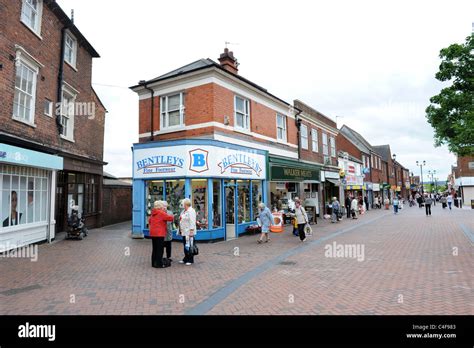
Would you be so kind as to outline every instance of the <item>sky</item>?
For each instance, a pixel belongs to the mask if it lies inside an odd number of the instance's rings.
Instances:
[[[68,15],[73,8],[75,24],[102,57],[93,61],[93,86],[107,109],[104,153],[105,171],[117,176],[132,176],[131,145],[138,141],[138,96],[127,87],[163,74],[201,58],[210,58],[216,61],[227,43],[240,63],[239,74],[267,89],[271,93],[288,102],[299,99],[336,121],[339,127],[345,124],[359,132],[373,145],[389,144],[398,161],[416,175],[421,172],[415,161],[427,161],[422,173],[435,169],[440,180],[445,180],[457,158],[444,147],[434,148],[433,128],[427,123],[424,110],[429,104],[429,98],[446,86],[434,78],[440,64],[439,51],[453,43],[462,43],[471,32],[474,19],[474,1],[377,1],[241,0],[225,4],[221,1],[205,0],[136,0],[132,2],[121,0],[58,0],[59,4]]]

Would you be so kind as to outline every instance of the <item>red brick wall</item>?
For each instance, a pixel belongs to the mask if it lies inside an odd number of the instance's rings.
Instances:
[[[74,143],[60,138],[55,118],[43,115],[43,103],[46,98],[55,103],[57,91],[57,80],[59,68],[61,35],[62,25],[57,18],[49,9],[46,4],[43,4],[41,27],[42,40],[38,37],[20,21],[22,1],[0,0],[0,12],[1,16],[0,25],[0,62],[4,65],[0,73],[0,101],[0,130],[19,136],[27,140],[37,141],[54,148],[59,148],[74,154],[99,160],[103,159],[103,135],[105,119],[105,110],[99,103],[91,87],[92,63],[92,57],[85,49],[78,44],[77,55],[76,71],[65,62],[64,67],[64,81],[79,91],[75,102],[96,102],[95,119],[91,120],[84,116],[75,117],[74,136]],[[12,120],[15,78],[16,67],[14,62],[11,58],[16,56],[15,44],[21,46],[44,66],[40,68],[37,76],[35,109],[34,128],[22,123]]]
[[[303,119],[302,120],[302,125],[306,125],[308,128],[308,150],[301,148],[301,157],[303,160],[316,162],[317,163],[324,163],[323,146],[322,135],[323,133],[327,134],[328,138],[328,155],[331,159],[331,164],[337,166],[337,157],[333,157],[331,157],[330,137],[333,136],[320,127],[319,127]],[[314,152],[312,148],[312,133],[314,129],[317,131],[318,147],[318,152]],[[337,156],[337,151],[339,150],[337,142],[337,137],[335,137],[336,141],[336,156]]]
[[[361,155],[361,151],[351,142],[341,133],[339,133],[336,138],[336,145],[338,150],[346,152],[350,155],[360,160],[362,160]]]
[[[474,162],[474,156],[465,156],[463,157],[458,157],[457,164],[457,177],[467,177],[474,176],[474,169],[469,169],[469,165],[468,167],[469,162]]]
[[[185,90],[185,123],[187,126],[192,125],[196,125],[213,121],[224,124],[224,119],[226,115],[229,120],[228,126],[234,127],[234,92],[214,83],[210,83]],[[251,99],[250,101],[251,131],[255,133],[276,139],[276,111]],[[174,132],[155,136],[155,141],[162,140],[168,140],[202,136],[209,135],[215,132],[233,134],[233,132],[220,128],[210,127],[199,129]],[[139,134],[149,133],[151,128],[150,115],[151,103],[150,99],[139,100]],[[297,145],[297,129],[294,119],[287,118],[287,133],[288,143]],[[155,115],[154,120],[154,127],[155,131],[159,130],[160,105],[160,96],[156,96],[154,100]],[[267,144],[274,144],[274,141],[269,141],[244,134],[239,132],[239,136],[249,140],[256,141]],[[150,140],[149,136],[140,139],[140,142],[145,142]]]
[[[132,187],[126,187],[103,185],[103,201],[102,226],[114,224],[121,222],[132,220]]]

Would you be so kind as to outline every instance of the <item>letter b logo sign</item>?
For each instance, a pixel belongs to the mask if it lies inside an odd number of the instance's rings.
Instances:
[[[193,154],[193,166],[196,167],[202,167],[206,165],[205,156],[202,154]]]
[[[196,149],[189,151],[190,159],[190,163],[189,170],[194,172],[201,173],[206,171],[209,170],[208,163],[208,151],[201,149]]]

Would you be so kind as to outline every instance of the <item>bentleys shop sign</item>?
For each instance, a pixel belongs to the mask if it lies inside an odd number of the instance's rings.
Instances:
[[[243,151],[209,145],[175,145],[177,146],[158,147],[154,148],[134,149],[134,168],[133,170],[134,178],[160,178],[183,177],[218,177],[252,179],[266,179],[266,156],[255,151]]]

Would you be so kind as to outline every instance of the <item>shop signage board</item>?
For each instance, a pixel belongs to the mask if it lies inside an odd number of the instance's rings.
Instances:
[[[168,146],[149,148],[135,148],[133,155],[133,178],[152,178],[191,177],[213,177],[255,179],[265,180],[267,175],[266,168],[266,156],[252,149],[244,150],[238,150],[210,145],[177,145],[173,146]]]
[[[0,162],[21,166],[28,166],[56,170],[63,170],[63,158],[58,156],[51,155],[18,147],[8,145],[4,144],[0,144]]]
[[[275,165],[270,167],[270,180],[274,181],[278,180],[279,181],[296,181],[313,180],[320,181],[320,170],[318,169],[294,168],[296,167],[279,166]]]
[[[380,191],[380,184],[376,183],[373,183],[372,187],[373,191]]]

